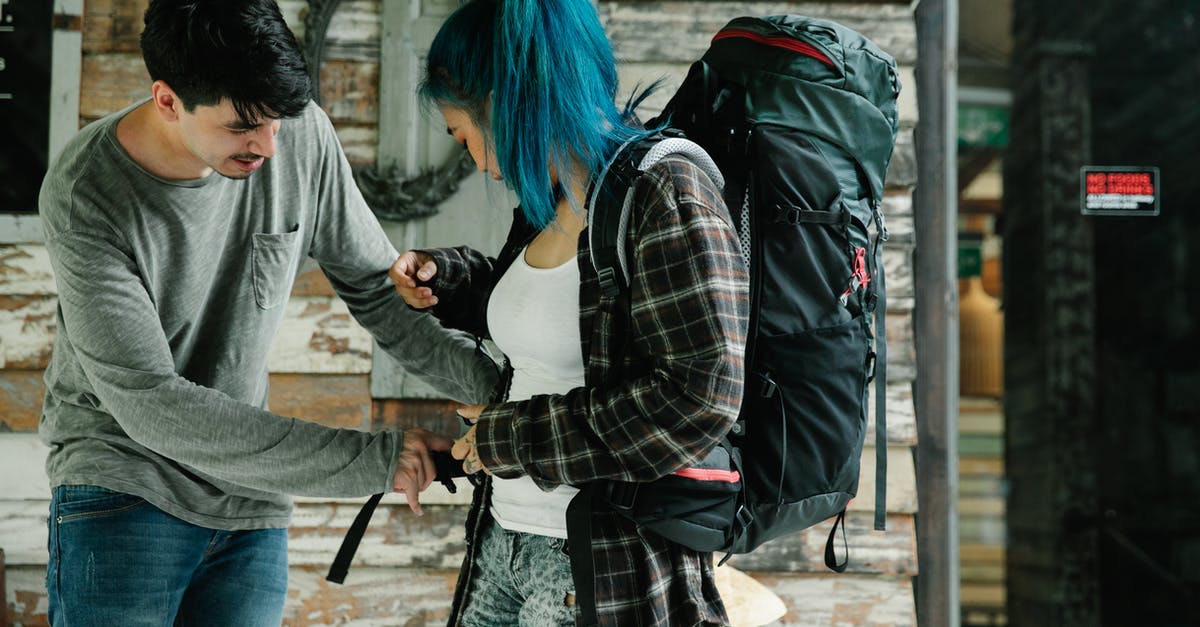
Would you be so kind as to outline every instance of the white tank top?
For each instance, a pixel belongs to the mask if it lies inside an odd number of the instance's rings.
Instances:
[[[579,323],[579,297],[580,279],[576,258],[554,268],[534,268],[525,261],[525,248],[498,282],[488,303],[487,322],[492,338],[498,347],[508,358],[514,370],[508,400],[524,400],[539,394],[561,394],[584,384],[584,366],[581,353]],[[528,476],[514,479],[493,478],[491,512],[496,522],[506,530],[566,538],[565,514],[567,505],[578,489],[568,486],[560,486],[549,492],[542,492]]]

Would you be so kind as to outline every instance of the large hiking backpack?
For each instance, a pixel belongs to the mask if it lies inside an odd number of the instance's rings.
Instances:
[[[833,541],[849,500],[856,495],[867,420],[868,383],[876,382],[876,529],[884,529],[886,472],[884,294],[880,246],[886,235],[882,214],[883,183],[897,133],[897,98],[900,88],[895,61],[864,36],[832,21],[796,16],[763,17],[740,17],[721,29],[654,124],[665,123],[705,149],[724,175],[724,193],[751,273],[751,310],[742,411],[728,438],[701,467],[729,469],[731,474],[682,472],[642,485],[612,482],[599,486],[595,502],[617,509],[644,526],[695,550],[747,553],[767,541],[837,516],[826,545],[825,564],[839,573],[847,566],[834,558]],[[626,193],[639,174],[668,152],[688,152],[670,139],[656,145],[628,147],[615,159],[589,202],[593,256],[606,298],[621,298],[628,281],[623,259],[625,212],[631,210]],[[722,481],[695,480],[718,475]]]

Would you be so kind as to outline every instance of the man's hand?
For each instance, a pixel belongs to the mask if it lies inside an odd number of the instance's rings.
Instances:
[[[468,431],[460,438],[453,443],[450,454],[456,459],[463,460],[463,470],[469,475],[474,474],[481,471],[490,475],[491,473],[480,461],[476,444],[476,427],[475,423],[484,409],[484,405],[471,405],[459,409],[457,413],[472,424]]]
[[[418,515],[423,514],[418,499],[418,494],[429,486],[436,477],[436,470],[430,451],[448,451],[453,443],[449,438],[419,428],[405,429],[403,436],[403,446],[393,482],[393,491],[404,493],[410,509]]]
[[[434,295],[431,288],[418,285],[418,281],[423,282],[431,280],[437,272],[437,266],[428,254],[416,251],[407,251],[399,256],[390,269],[388,274],[396,286],[397,291],[409,306],[420,309],[427,308],[437,304],[438,300]]]

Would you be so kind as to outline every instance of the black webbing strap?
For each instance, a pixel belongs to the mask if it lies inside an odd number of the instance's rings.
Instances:
[[[874,529],[880,531],[886,529],[886,487],[887,465],[886,392],[886,373],[887,353],[886,330],[886,302],[885,274],[882,259],[881,242],[887,238],[886,228],[883,224],[882,215],[876,207],[876,219],[880,231],[875,246],[875,278],[877,282],[875,310],[875,351],[876,355],[874,370],[876,403],[875,407],[876,431],[875,435],[876,461]]]
[[[372,496],[365,502],[346,534],[325,579],[334,583],[343,584],[351,563],[372,516],[383,495],[381,492]],[[442,483],[450,493],[456,493],[457,488],[453,481],[454,477],[465,476],[461,463],[456,460],[447,452],[436,451],[430,454],[436,469],[436,481]]]
[[[383,495],[381,492],[370,497],[360,510],[345,537],[326,577],[328,581],[339,584],[343,583],[348,572],[349,567],[367,526],[375,510]]]
[[[593,507],[593,495],[596,491],[592,485],[582,486],[569,503],[566,514],[567,542],[570,555],[572,576],[575,586],[576,605],[580,612],[580,621],[577,625],[581,627],[594,627],[598,625],[595,595],[595,567],[591,544],[591,518]]]
[[[626,194],[641,174],[635,161],[635,149],[643,144],[622,146],[606,170],[602,179],[596,183],[594,203],[589,207],[589,231],[591,252],[603,296],[613,297],[626,290],[624,273],[620,263],[618,247],[622,246],[620,227]],[[644,150],[637,150],[639,155]]]
[[[827,567],[833,571],[839,573],[843,573],[846,569],[849,562],[848,547],[845,530],[845,521],[846,511],[844,508],[837,516],[832,527],[825,547],[824,560]],[[834,546],[835,537],[839,526],[842,530],[842,537],[846,559],[839,564],[837,561]]]

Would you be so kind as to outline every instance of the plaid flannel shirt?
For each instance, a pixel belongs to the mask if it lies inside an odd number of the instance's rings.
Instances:
[[[696,462],[715,446],[736,420],[742,395],[743,353],[748,323],[748,274],[733,227],[719,190],[697,167],[682,157],[669,155],[637,180],[626,252],[630,270],[629,302],[632,315],[619,325],[610,298],[602,298],[585,231],[579,241],[581,350],[585,358],[585,386],[561,395],[539,395],[524,401],[491,403],[480,416],[476,433],[480,460],[497,477],[529,476],[545,490],[560,484],[581,485],[597,479],[649,481]],[[592,511],[592,548],[597,614],[602,626],[727,624],[728,620],[714,583],[712,554],[695,552],[638,528],[613,511]],[[434,286],[440,300],[434,311],[445,323],[486,336],[486,301],[499,276],[535,233],[517,210],[505,250],[494,260],[466,248],[428,250],[439,267]],[[456,625],[470,581],[477,532],[486,516],[490,481],[477,488],[468,524],[468,548],[449,624]],[[646,373],[612,384],[613,353],[624,338],[613,337],[614,329],[628,328],[624,372]]]

